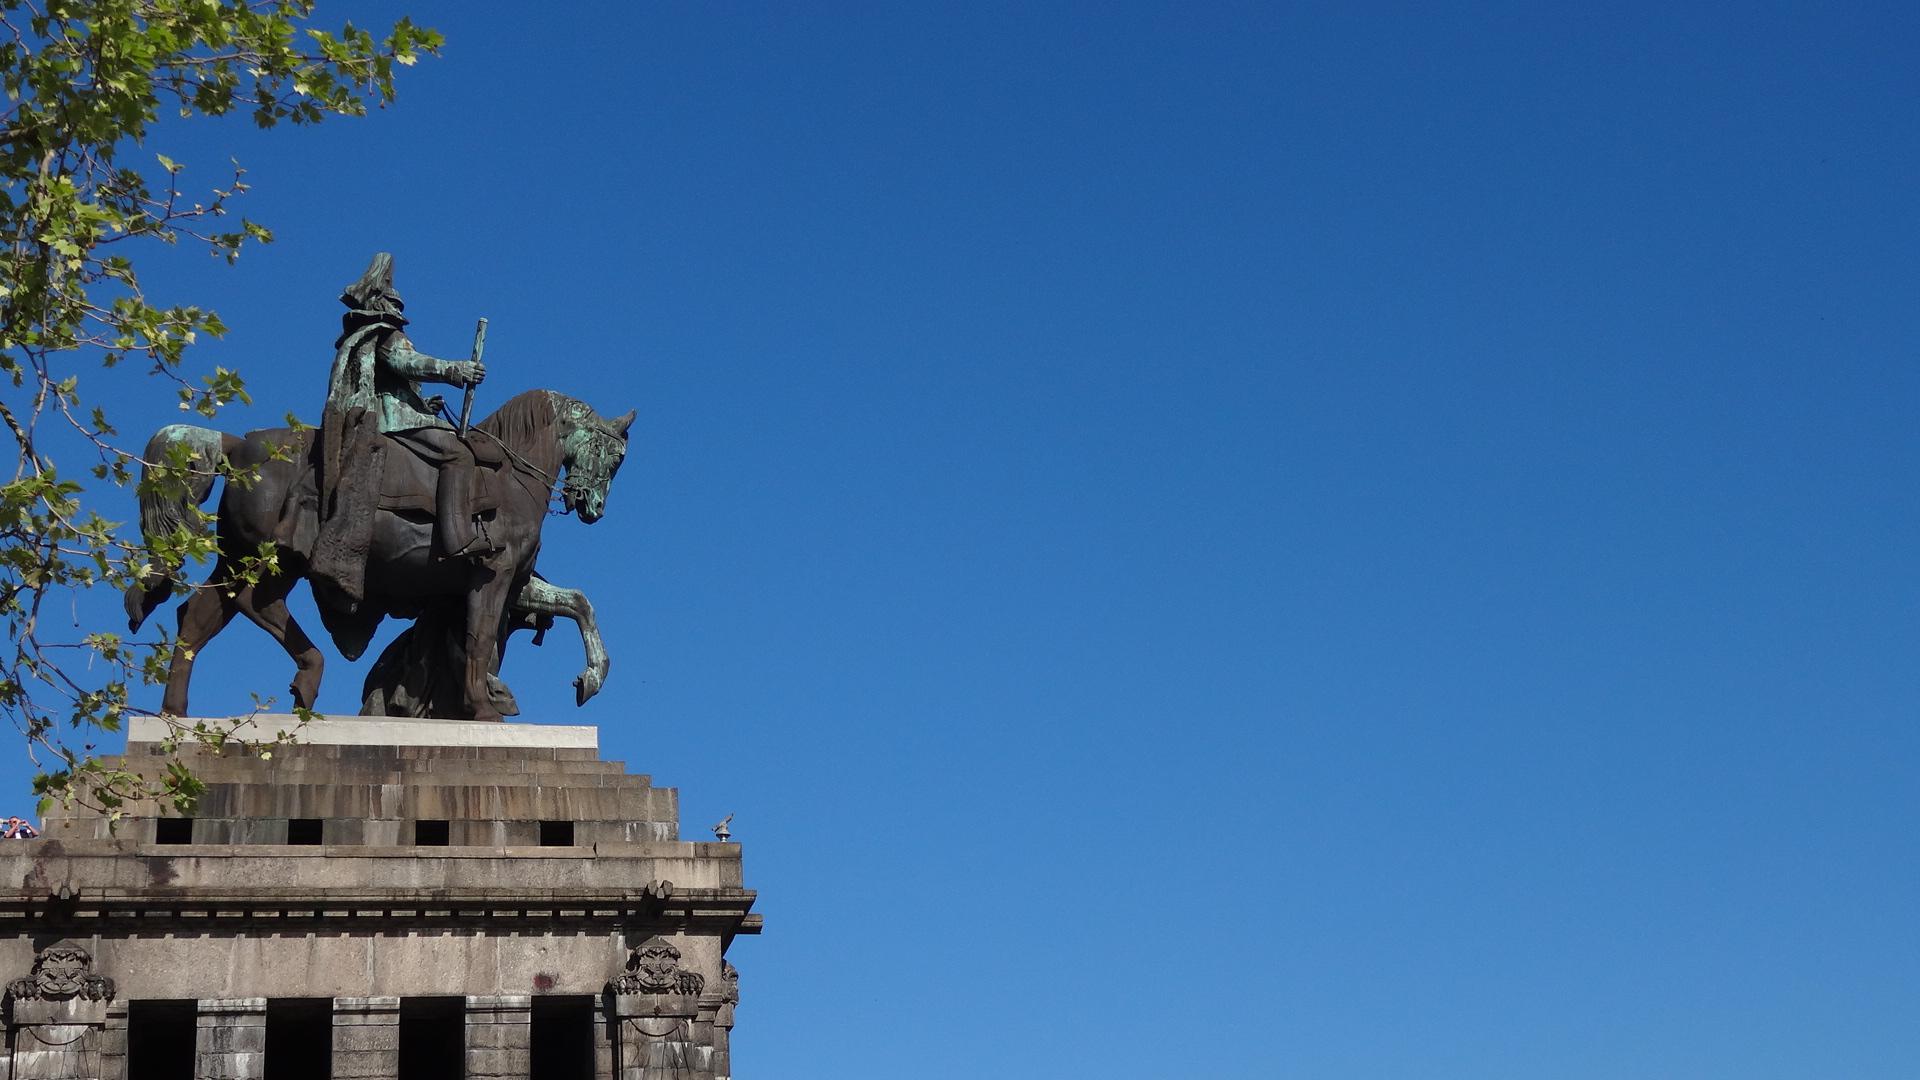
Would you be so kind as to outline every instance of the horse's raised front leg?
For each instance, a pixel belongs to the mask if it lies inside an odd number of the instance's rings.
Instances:
[[[218,585],[203,584],[191,590],[191,594],[178,610],[178,629],[176,647],[172,655],[161,711],[179,718],[188,715],[188,691],[194,662],[200,650],[228,624],[240,608],[226,590]],[[219,560],[209,581],[223,582],[229,573],[225,560]]]
[[[289,687],[295,706],[310,709],[316,701],[324,670],[324,654],[308,637],[287,608],[285,600],[297,580],[296,576],[283,574],[266,578],[254,586],[242,588],[234,597],[238,610],[271,635],[297,664],[297,672]]]
[[[609,659],[597,626],[592,606],[582,591],[554,585],[535,573],[517,593],[512,605],[515,612],[528,612],[539,615],[568,617],[577,623],[587,658],[586,668],[574,681],[577,705],[582,705],[596,695],[603,686],[609,667]]]
[[[513,574],[483,569],[476,570],[475,580],[467,594],[467,619],[463,697],[471,719],[501,722],[505,718],[492,702],[487,683],[503,633],[507,607],[512,595]]]

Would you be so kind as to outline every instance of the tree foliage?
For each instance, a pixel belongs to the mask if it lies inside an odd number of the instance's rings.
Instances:
[[[167,382],[182,408],[209,418],[228,403],[249,400],[240,376],[222,368],[195,379],[182,363],[188,345],[226,330],[212,310],[149,302],[133,262],[142,241],[199,243],[231,263],[249,242],[271,242],[270,230],[241,217],[234,228],[227,204],[247,189],[241,170],[200,198],[183,194],[182,165],[138,150],[163,114],[219,116],[243,110],[262,128],[356,114],[393,100],[395,67],[438,52],[441,35],[403,19],[380,37],[349,24],[337,34],[311,28],[312,0],[0,0],[0,75],[8,100],[0,121],[0,419],[17,450],[16,470],[0,492],[0,707],[29,740],[41,802],[74,800],[113,813],[131,798],[162,798],[188,810],[201,787],[178,759],[158,778],[110,767],[96,757],[94,742],[133,715],[132,689],[162,680],[172,644],[165,635],[137,643],[110,632],[68,633],[72,619],[53,619],[56,594],[98,586],[125,588],[152,558],[177,564],[213,553],[207,530],[182,529],[150,549],[83,504],[83,476],[110,485],[144,484],[183,487],[192,481],[186,456],[145,463],[124,446],[103,410],[82,402],[79,373],[85,366],[136,361]],[[221,742],[232,727],[169,719],[172,737]],[[84,457],[78,470],[57,465],[55,455]]]

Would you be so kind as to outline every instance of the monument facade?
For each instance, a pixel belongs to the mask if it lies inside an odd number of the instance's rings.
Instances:
[[[680,840],[676,794],[599,757],[596,728],[462,721],[356,718],[317,721],[268,758],[242,750],[185,754],[208,788],[191,819],[139,805],[116,824],[90,812],[49,816],[41,838],[0,845],[0,971],[6,974],[7,1076],[20,1080],[454,1080],[721,1080],[731,1075],[729,1044],[739,983],[726,952],[737,937],[760,932],[736,843]],[[133,768],[161,768],[159,720],[134,723],[124,760]],[[256,721],[269,732],[291,717]]]

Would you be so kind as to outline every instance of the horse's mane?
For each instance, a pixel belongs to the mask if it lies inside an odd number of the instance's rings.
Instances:
[[[558,396],[550,391],[537,389],[523,392],[513,397],[475,426],[498,439],[507,446],[523,450],[533,447],[542,439],[552,439],[558,427]]]

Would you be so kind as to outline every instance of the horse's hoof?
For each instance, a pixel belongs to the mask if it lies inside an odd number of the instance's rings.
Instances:
[[[603,687],[603,678],[583,674],[572,681],[576,689],[576,707],[582,706],[598,694]]]

